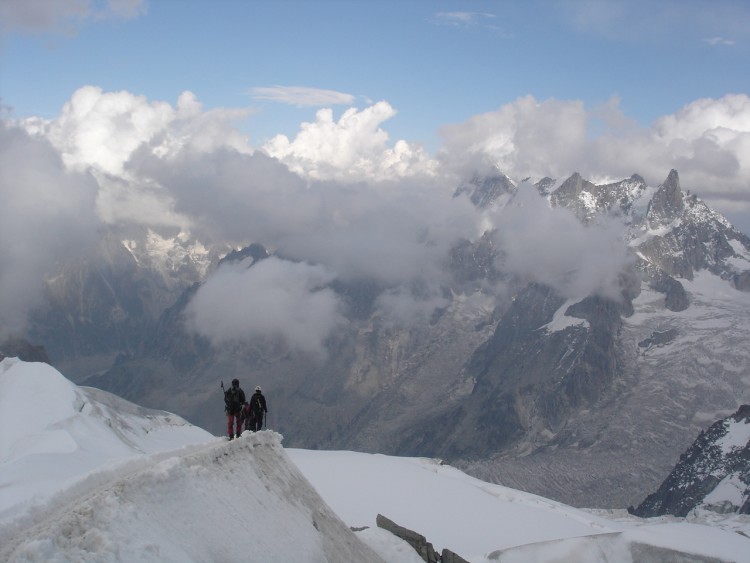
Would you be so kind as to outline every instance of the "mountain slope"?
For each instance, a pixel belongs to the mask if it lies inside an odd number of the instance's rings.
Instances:
[[[269,432],[226,443],[168,413],[151,412],[104,392],[77,387],[49,366],[6,359],[0,362],[0,460],[0,488],[4,491],[0,514],[0,561],[192,561],[248,559],[252,561],[383,561],[369,548],[359,541],[320,498],[282,450],[279,436]],[[26,409],[23,404],[30,395],[44,403],[45,410],[23,426],[10,422]]]
[[[634,254],[642,282],[632,301],[632,310],[622,309],[607,333],[613,345],[606,357],[613,369],[594,370],[600,384],[609,372],[609,386],[587,386],[601,391],[597,400],[582,403],[556,428],[548,424],[527,424],[520,445],[521,458],[513,452],[496,455],[492,459],[461,462],[460,467],[482,478],[533,491],[577,505],[635,504],[640,499],[629,492],[650,483],[655,489],[706,422],[733,411],[748,397],[747,381],[750,352],[744,343],[750,330],[750,297],[736,281],[749,269],[750,245],[747,238],[695,197],[682,192],[674,170],[659,188],[646,187],[637,176],[602,189],[589,183],[572,182],[580,220],[592,221],[601,212],[618,217],[627,227],[625,237]],[[591,327],[569,326],[558,322],[571,314],[561,310],[546,319],[572,338],[575,332],[582,333],[584,343],[595,334]],[[545,416],[532,406],[517,409],[543,421]],[[581,353],[581,346],[559,346],[559,353]],[[515,345],[497,348],[505,357],[514,352]],[[530,326],[526,341],[540,338]],[[553,381],[563,376],[555,367],[549,375]],[[542,184],[554,195],[554,181]],[[547,338],[560,338],[552,329]],[[534,356],[523,360],[527,366]]]
[[[619,563],[673,560],[690,561],[737,561],[748,551],[750,524],[735,515],[723,521],[643,520],[624,514],[583,511],[544,498],[479,481],[435,460],[386,456],[343,451],[284,450],[279,434],[265,430],[230,442],[212,437],[169,414],[149,411],[102,392],[82,409],[79,400],[91,391],[75,386],[47,365],[8,359],[0,362],[0,397],[9,397],[0,412],[16,415],[24,410],[21,399],[45,390],[48,409],[39,413],[31,433],[19,427],[1,426],[5,456],[0,464],[3,507],[0,512],[0,557],[4,561],[265,561],[387,561],[395,563],[417,563],[422,560],[408,544],[374,525],[380,512],[427,536],[439,549],[447,546],[474,562],[575,560],[581,563]],[[35,464],[37,490],[26,491],[13,466],[24,458]],[[79,469],[61,476],[60,467]],[[95,437],[97,449],[83,447]],[[345,526],[368,527],[354,533]]]
[[[3,560],[45,560],[52,558],[74,561],[103,560],[144,561],[204,561],[208,560],[291,561],[383,561],[365,545],[333,514],[292,463],[287,460],[276,436],[267,434],[239,440],[231,444],[220,441],[152,459],[134,470],[133,465],[96,476],[105,481],[98,486],[79,491],[79,496],[47,512],[44,518],[29,528],[12,528],[13,536],[3,534],[0,556]]]
[[[76,262],[62,264],[57,275],[47,281],[43,303],[33,311],[31,328],[28,337],[31,341],[43,345],[53,362],[71,376],[79,380],[84,376],[107,369],[118,356],[134,353],[153,333],[155,323],[166,308],[172,305],[180,294],[195,283],[203,281],[210,267],[216,263],[220,251],[226,252],[225,248],[207,249],[196,241],[169,232],[163,236],[150,229],[133,227],[103,230],[97,245]]]
[[[735,512],[750,514],[750,405],[743,405],[736,413],[711,425],[706,431],[701,433],[690,448],[681,457],[678,463],[656,492],[652,493],[634,510],[635,514],[645,517],[666,515],[686,516],[690,511],[700,509],[722,513]]]

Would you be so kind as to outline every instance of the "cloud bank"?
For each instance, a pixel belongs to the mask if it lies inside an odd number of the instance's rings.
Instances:
[[[735,93],[718,99],[698,99],[673,114],[662,117],[646,128],[637,126],[622,113],[617,98],[602,107],[588,109],[579,101],[548,100],[538,101],[532,96],[525,96],[492,112],[476,116],[463,123],[444,127],[441,131],[445,141],[439,155],[443,165],[464,175],[472,170],[497,168],[512,178],[543,177],[563,178],[575,171],[592,180],[619,178],[638,173],[654,186],[662,181],[670,168],[679,170],[682,184],[725,213],[733,213],[743,231],[750,231],[750,222],[746,214],[750,213],[750,96]]]
[[[66,170],[60,157],[49,142],[30,136],[21,129],[8,127],[0,121],[0,198],[3,216],[0,222],[0,311],[0,339],[24,328],[29,310],[38,303],[42,295],[44,279],[54,274],[64,262],[89,249],[94,242],[100,222],[94,210],[97,185],[92,175]]]
[[[208,338],[215,345],[271,336],[282,338],[292,348],[319,355],[325,353],[324,342],[331,332],[345,321],[339,311],[341,306],[334,292],[326,286],[336,277],[322,266],[290,262],[271,257],[248,268],[244,265],[222,265],[202,286],[186,309],[188,322],[192,329]]]
[[[526,279],[553,287],[564,297],[578,301],[589,295],[596,294],[617,301],[621,299],[622,274],[634,266],[634,259],[623,243],[624,226],[616,221],[603,221],[595,225],[588,226],[581,223],[569,209],[550,207],[547,202],[530,183],[524,182],[519,187],[516,196],[509,205],[502,210],[496,220],[495,240],[502,256],[499,266],[504,272],[509,270]]]
[[[322,109],[291,138],[280,135],[261,147],[253,147],[233,123],[253,114],[248,108],[205,109],[193,94],[185,91],[174,104],[88,86],[76,91],[55,120],[3,121],[0,133],[0,189],[10,217],[1,227],[4,240],[11,240],[0,259],[13,267],[0,274],[3,327],[20,326],[26,310],[35,303],[44,277],[53,274],[55,259],[69,256],[93,241],[100,224],[134,223],[183,229],[204,242],[243,245],[258,241],[282,257],[244,272],[221,268],[191,304],[192,326],[218,343],[236,334],[252,337],[263,332],[284,336],[293,347],[317,351],[341,320],[340,302],[324,286],[331,280],[374,279],[385,291],[375,304],[396,323],[424,317],[445,304],[441,291],[453,282],[444,267],[450,250],[458,240],[477,240],[488,221],[496,226],[507,263],[517,274],[555,285],[572,298],[593,291],[604,293],[617,287],[617,272],[628,263],[617,242],[618,230],[593,232],[520,191],[517,207],[502,217],[490,217],[473,207],[466,197],[452,197],[457,183],[475,172],[500,170],[513,178],[550,176],[563,179],[576,171],[594,181],[640,174],[656,186],[671,168],[679,169],[682,185],[710,202],[719,201],[742,217],[750,217],[750,98],[744,95],[698,100],[644,128],[624,116],[616,99],[601,107],[588,108],[578,100],[539,100],[527,95],[486,114],[441,129],[445,144],[434,157],[406,140],[391,140],[385,126],[397,111],[384,100],[361,109],[349,108],[336,120],[331,109]],[[314,333],[307,337],[293,328],[294,322]],[[240,305],[225,298],[233,293],[244,296]],[[317,314],[321,319],[314,331],[309,325]],[[269,299],[259,304],[255,296],[268,293]],[[750,231],[750,221],[739,225]]]

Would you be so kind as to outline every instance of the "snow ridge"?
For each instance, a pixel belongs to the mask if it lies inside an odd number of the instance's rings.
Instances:
[[[17,426],[1,426],[4,451],[14,451],[0,463],[0,560],[13,562],[154,561],[361,562],[419,563],[420,557],[405,542],[371,524],[380,512],[475,562],[572,560],[581,563],[629,563],[636,561],[693,560],[739,561],[748,551],[750,524],[735,520],[712,526],[678,520],[649,522],[624,514],[583,511],[534,495],[480,481],[436,460],[344,452],[283,450],[279,433],[266,430],[228,442],[196,428],[179,426],[179,417],[141,408],[103,392],[95,398],[47,365],[7,359],[0,363],[0,398],[7,399],[0,412],[19,417],[26,410],[22,398],[53,391],[48,407],[37,416],[32,438]],[[24,459],[37,470],[35,484],[40,488],[29,495],[16,469]],[[17,449],[21,433],[24,441],[38,441],[35,451]],[[103,429],[122,424],[130,428],[118,434]],[[371,526],[355,534],[347,526]]]

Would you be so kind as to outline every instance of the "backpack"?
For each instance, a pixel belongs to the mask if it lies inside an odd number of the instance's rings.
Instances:
[[[260,395],[254,394],[251,400],[251,411],[254,416],[259,417],[257,416],[263,417],[263,408],[261,400]]]
[[[239,389],[231,387],[225,391],[225,403],[227,412],[231,413],[235,413],[240,410],[241,406],[240,402]]]

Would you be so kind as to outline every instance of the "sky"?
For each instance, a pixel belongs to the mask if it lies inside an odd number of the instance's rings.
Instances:
[[[747,561],[750,527],[747,516],[698,510],[688,518],[636,518],[621,510],[583,510],[500,485],[483,482],[437,460],[342,451],[319,451],[283,448],[283,436],[271,430],[248,432],[228,443],[170,413],[144,409],[101,390],[74,385],[50,365],[7,358],[0,362],[0,556],[7,561],[142,561],[177,562],[215,560],[281,561],[387,561],[395,563],[418,563],[422,560],[406,543],[375,525],[378,513],[425,536],[439,552],[445,547],[475,563],[503,560],[524,562],[573,561],[580,563],[626,563],[653,555],[655,560],[690,555],[728,561]],[[747,425],[742,425],[724,447],[744,447],[748,438]],[[28,420],[26,402],[32,395],[46,406]],[[721,485],[712,494],[713,501],[738,499],[723,494]]]
[[[451,197],[458,185],[476,173],[503,172],[517,182],[526,178],[566,178],[575,172],[592,181],[612,181],[639,174],[656,187],[676,168],[684,190],[695,193],[750,234],[750,43],[750,5],[741,1],[415,1],[338,1],[58,0],[5,0],[0,7],[0,197],[8,217],[0,225],[1,261],[8,266],[0,275],[0,333],[21,329],[44,284],[63,262],[86,253],[103,226],[145,225],[168,237],[186,231],[205,244],[259,242],[289,259],[249,280],[267,288],[292,271],[296,283],[286,289],[287,304],[302,295],[304,322],[314,325],[323,313],[326,330],[341,321],[330,295],[319,289],[326,280],[372,277],[390,289],[380,302],[391,309],[428,312],[440,304],[441,263],[456,240],[474,240],[491,224],[464,199]],[[548,255],[573,247],[584,257],[587,243],[570,221],[555,220],[545,241],[555,241]],[[515,223],[532,225],[549,219],[541,208],[537,217]],[[422,286],[430,286],[418,300],[405,288]],[[318,349],[320,340],[298,342],[306,350]],[[524,240],[515,250],[519,256],[536,241]],[[618,279],[611,270],[601,277]]]
[[[247,108],[251,113],[242,127],[255,146],[279,133],[291,136],[322,107],[332,108],[338,115],[351,106],[363,109],[384,100],[398,112],[387,125],[390,137],[424,145],[432,152],[441,147],[440,129],[501,108],[529,94],[539,101],[582,102],[589,113],[616,102],[624,117],[644,127],[702,98],[720,99],[727,94],[748,94],[750,82],[746,72],[750,55],[750,9],[743,1],[528,1],[374,1],[348,2],[343,0],[263,2],[176,0],[60,0],[53,5],[43,0],[8,0],[3,7],[2,99],[20,117],[54,118],[75,90],[85,85],[97,86],[108,92],[124,91],[173,104],[184,90],[192,91],[207,108]]]

